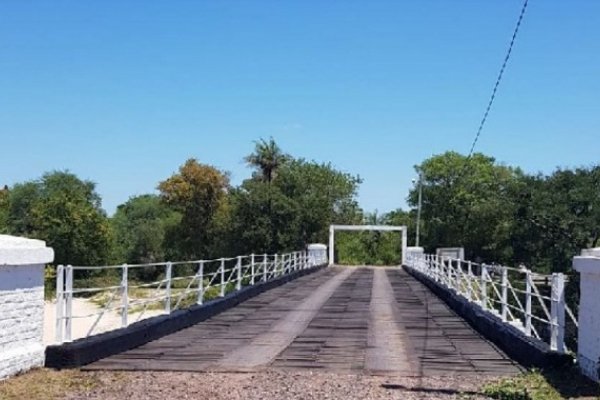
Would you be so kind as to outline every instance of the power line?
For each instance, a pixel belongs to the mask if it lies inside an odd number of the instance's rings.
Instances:
[[[513,34],[505,57],[496,80],[492,93],[474,139],[471,146],[467,159],[470,159],[473,153],[489,114],[497,93],[501,81],[508,62],[521,25],[523,20],[524,15],[528,5],[528,0],[524,0],[524,2]]]

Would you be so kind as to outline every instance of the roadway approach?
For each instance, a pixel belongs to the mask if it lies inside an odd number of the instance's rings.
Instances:
[[[399,267],[347,267],[333,266],[302,277],[260,294],[205,321],[136,348],[95,362],[84,367],[85,370],[182,371],[213,372],[248,372],[272,369],[322,370],[332,372],[421,377],[453,375],[478,375],[497,376],[518,374],[522,368],[472,328],[427,288]]]

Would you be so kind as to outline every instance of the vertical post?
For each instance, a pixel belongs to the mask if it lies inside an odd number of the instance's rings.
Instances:
[[[407,251],[407,228],[403,225],[401,232],[402,239],[401,250],[402,251],[401,262],[404,265],[406,263]]]
[[[564,338],[565,316],[564,278],[564,275],[561,273],[552,273],[551,308],[551,349],[555,350],[560,353],[565,353]]]
[[[127,264],[123,264],[122,267],[121,292],[122,307],[121,314],[121,323],[122,327],[128,327],[128,311],[129,307],[128,288],[128,268]]]
[[[238,256],[236,265],[237,275],[236,289],[238,292],[241,288],[242,284],[242,256]]]
[[[265,253],[263,256],[263,282],[265,282],[267,281],[268,265],[268,255]]]
[[[279,276],[277,270],[278,272],[278,254],[275,254],[274,257],[274,274],[272,274],[276,277]]]
[[[220,297],[224,297],[225,295],[225,260],[226,259],[222,258],[219,260],[221,261],[220,266],[220,276],[221,280],[220,289]]]
[[[335,232],[333,224],[329,229],[329,256],[328,265],[331,266],[334,264],[334,236]]]
[[[531,272],[528,270],[525,275],[526,279],[526,295],[525,304],[526,302],[525,309],[525,332],[527,336],[531,336],[532,332],[532,291]]]
[[[198,281],[199,279],[198,287],[198,291],[197,304],[201,305],[202,303],[203,305],[204,284],[204,262],[203,260],[199,262],[198,273]]]
[[[467,298],[470,302],[471,301],[473,296],[472,295],[473,288],[472,281],[473,278],[472,263],[471,261],[467,261],[467,291],[468,289]]]
[[[481,274],[480,281],[481,295],[480,300],[481,298],[481,306],[485,311],[487,308],[487,277],[486,279],[487,272],[487,268],[485,264],[481,264]]]
[[[254,285],[255,283],[255,255],[253,252],[250,257],[251,276],[251,285]]]
[[[64,287],[65,283],[64,276],[64,265],[58,265],[56,271],[56,315],[55,338],[57,343],[59,344],[63,342],[63,329],[65,321],[64,320]]]
[[[447,259],[446,257],[447,265],[447,278],[448,282],[447,284],[449,288],[452,288],[452,259],[448,257]]]
[[[501,317],[503,322],[507,322],[508,306],[508,271],[506,267],[502,267],[501,296],[502,296],[501,301]]]
[[[66,297],[65,312],[66,316],[65,329],[65,340],[68,342],[72,340],[72,312],[73,290],[73,268],[71,265],[67,265],[66,270]]]
[[[167,262],[166,266],[165,277],[166,282],[165,295],[165,312],[166,314],[170,314],[171,310],[171,298],[172,276],[172,264],[171,262]]]

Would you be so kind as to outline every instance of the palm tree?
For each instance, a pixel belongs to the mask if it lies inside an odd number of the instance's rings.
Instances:
[[[276,177],[277,169],[283,165],[289,159],[288,155],[283,153],[272,137],[267,141],[263,139],[259,141],[255,142],[255,149],[253,153],[244,158],[248,165],[257,169],[260,173],[262,179],[269,183]]]

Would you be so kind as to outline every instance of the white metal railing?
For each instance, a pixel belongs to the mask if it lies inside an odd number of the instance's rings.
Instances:
[[[566,317],[577,328],[577,320],[565,302],[565,276],[561,273],[555,273],[550,276],[537,274],[526,268],[513,268],[504,266],[480,264],[465,260],[451,258],[430,254],[408,252],[406,259],[406,266],[419,272],[435,282],[453,291],[488,312],[497,316],[507,323],[523,331],[525,335],[548,342],[551,349],[561,353],[568,351],[565,344],[565,329]],[[549,279],[550,293],[545,293],[540,289]]]
[[[77,338],[90,336],[102,332],[127,326],[144,318],[151,310],[153,315],[162,314],[169,314],[174,311],[195,304],[202,304],[205,300],[224,296],[228,293],[298,271],[310,268],[326,263],[316,255],[303,251],[290,253],[269,255],[251,255],[217,259],[132,265],[127,264],[110,266],[57,266],[56,316],[56,343],[74,341],[73,330],[76,321],[87,320],[87,324],[78,327]],[[90,312],[79,313],[74,311],[74,300],[83,299],[102,306]],[[119,320],[99,330],[99,326],[106,319],[115,318],[115,314]],[[144,278],[151,275],[153,279]]]

